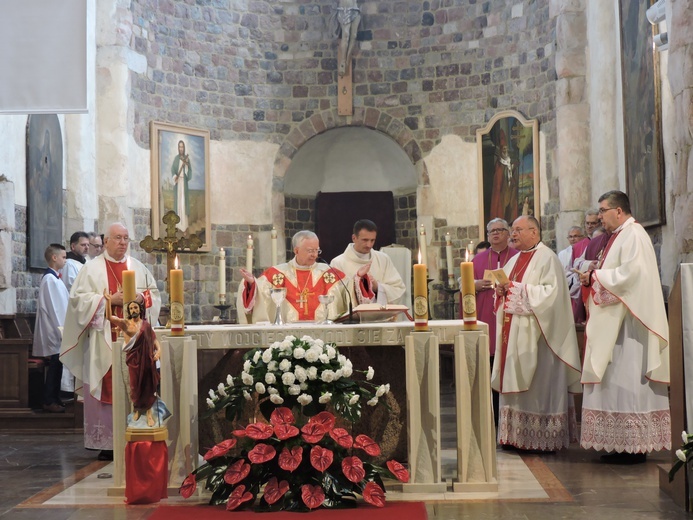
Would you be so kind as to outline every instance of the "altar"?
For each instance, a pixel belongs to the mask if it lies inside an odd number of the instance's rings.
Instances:
[[[305,335],[344,347],[363,346],[369,349],[381,347],[404,347],[406,354],[406,395],[408,411],[409,457],[412,491],[423,491],[431,484],[438,488],[446,485],[442,482],[440,464],[440,402],[438,345],[453,345],[455,360],[458,478],[454,485],[454,491],[497,491],[495,452],[495,433],[492,420],[487,326],[480,322],[478,331],[463,331],[463,320],[429,321],[430,333],[413,332],[413,322],[399,322],[356,324],[340,324],[292,323],[279,327],[272,325],[186,325],[185,336],[172,336],[169,329],[160,328],[154,329],[162,346],[161,369],[161,397],[173,414],[167,425],[169,433],[169,490],[176,490],[188,474],[199,465],[198,393],[207,389],[198,389],[198,351],[263,348],[290,335],[301,337]],[[130,410],[126,384],[122,378],[113,377],[114,470],[112,494],[119,494],[125,486],[125,471],[124,462],[126,417]],[[121,348],[114,348],[113,370],[116,375],[125,369]]]

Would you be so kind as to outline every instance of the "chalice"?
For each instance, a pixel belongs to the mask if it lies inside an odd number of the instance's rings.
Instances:
[[[285,299],[286,295],[286,288],[280,288],[274,287],[270,289],[270,296],[276,307],[276,312],[275,316],[274,325],[285,325],[281,314],[281,308],[282,304]]]
[[[334,322],[329,319],[329,306],[334,300],[334,295],[319,295],[318,298],[320,303],[324,309],[324,319],[320,320],[317,324],[331,324]]]

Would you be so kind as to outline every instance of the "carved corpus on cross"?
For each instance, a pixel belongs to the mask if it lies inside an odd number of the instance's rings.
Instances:
[[[140,246],[148,253],[154,251],[167,252],[167,292],[170,292],[169,282],[170,280],[170,272],[174,267],[175,259],[179,251],[189,250],[195,253],[202,245],[202,241],[197,235],[178,237],[176,235],[176,226],[180,221],[180,217],[173,211],[168,211],[161,220],[166,224],[166,237],[155,239],[149,234],[140,242]]]
[[[338,53],[338,115],[349,116],[353,115],[352,55],[355,46],[361,15],[357,0],[339,0],[333,16],[335,23],[335,32],[337,36],[341,36]]]

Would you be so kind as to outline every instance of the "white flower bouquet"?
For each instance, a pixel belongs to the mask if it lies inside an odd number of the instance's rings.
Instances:
[[[678,459],[671,469],[668,474],[669,482],[673,481],[676,472],[687,462],[693,458],[693,434],[689,434],[684,430],[682,433],[682,439],[683,445],[675,452]]]

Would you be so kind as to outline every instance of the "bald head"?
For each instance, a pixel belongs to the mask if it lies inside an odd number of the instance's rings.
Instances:
[[[126,255],[130,240],[128,231],[126,226],[119,222],[117,222],[110,225],[105,236],[104,245],[107,254],[115,260],[122,260]]]
[[[540,240],[539,222],[534,216],[528,215],[524,215],[517,218],[513,223],[511,231],[511,239],[515,248],[522,250],[528,250],[534,247]]]

